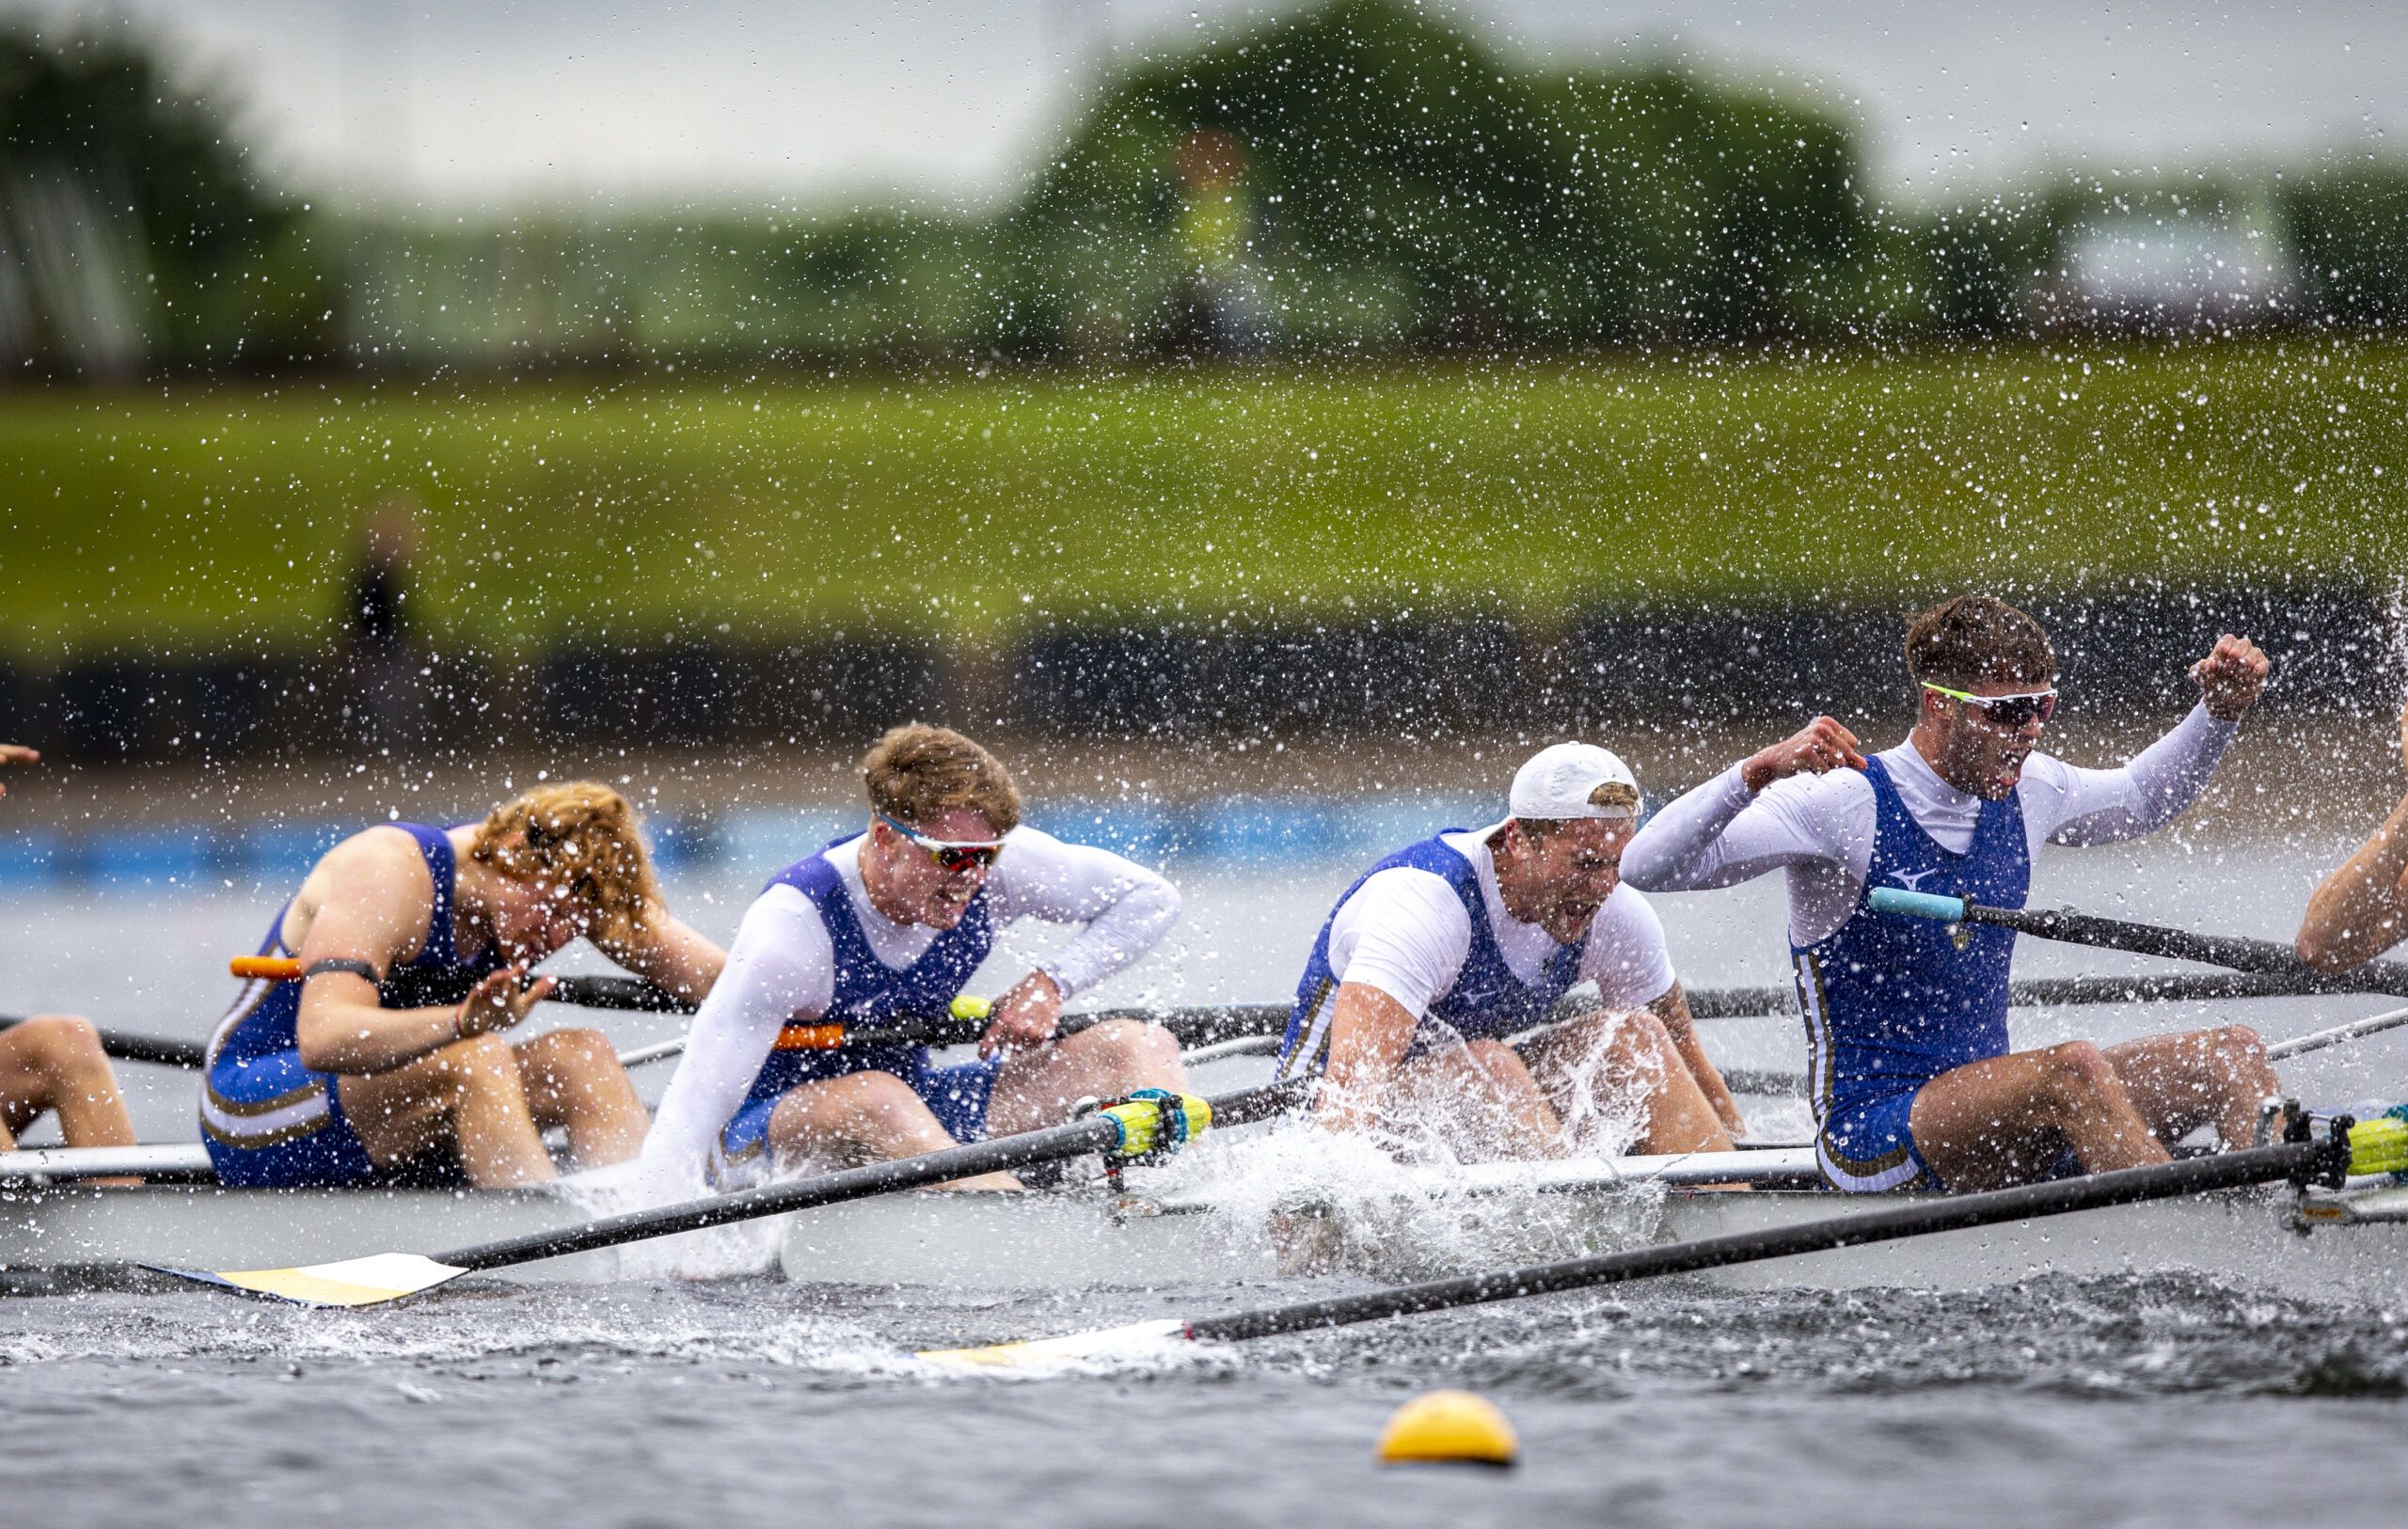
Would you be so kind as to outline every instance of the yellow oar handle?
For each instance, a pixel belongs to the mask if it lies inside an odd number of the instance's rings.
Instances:
[[[2350,1160],[2348,1172],[2353,1175],[2408,1173],[2408,1121],[2388,1114],[2352,1125],[2349,1134]]]
[[[303,966],[297,958],[257,955],[237,955],[229,962],[230,975],[246,980],[290,981],[300,979]]]
[[[1157,1159],[1172,1155],[1188,1141],[1209,1129],[1212,1119],[1210,1101],[1198,1096],[1151,1089],[1138,1091],[1128,1099],[1103,1108],[1100,1113],[1117,1122],[1121,1136],[1115,1151],[1117,1156],[1130,1159]]]

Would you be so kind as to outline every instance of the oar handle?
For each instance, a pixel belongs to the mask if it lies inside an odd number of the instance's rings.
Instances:
[[[1887,887],[1876,887],[1867,893],[1867,905],[1876,913],[1928,919],[1950,923],[1966,922],[1969,903],[1962,898]]]
[[[556,977],[552,1001],[578,1006],[615,1011],[693,1012],[697,1002],[639,978],[571,975]],[[378,986],[379,998],[394,1007],[437,1006],[465,1000],[478,979],[469,973],[450,969],[421,971],[404,968],[389,972]],[[242,955],[229,960],[230,974],[247,981],[296,982],[303,977],[303,962],[293,957]]]

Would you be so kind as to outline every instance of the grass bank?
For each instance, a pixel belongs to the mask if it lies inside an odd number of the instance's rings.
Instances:
[[[1056,622],[1259,620],[1487,607],[1542,623],[1585,606],[1665,600],[1911,595],[1952,587],[2388,577],[2407,551],[2408,344],[2292,340],[2174,348],[2022,349],[1812,361],[1677,359],[1442,365],[1365,371],[1232,370],[873,382],[619,380],[490,386],[364,380],[0,394],[0,652],[38,663],[115,648],[306,651],[335,636],[362,507],[397,492],[423,505],[413,608],[439,640],[523,654],[559,641],[873,629],[998,642]]]

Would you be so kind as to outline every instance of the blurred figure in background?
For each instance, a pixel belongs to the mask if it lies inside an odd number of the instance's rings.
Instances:
[[[0,1150],[14,1150],[17,1138],[46,1111],[56,1111],[64,1143],[71,1147],[134,1145],[136,1137],[95,1028],[86,1018],[45,1014],[0,1030]],[[38,764],[40,751],[24,746],[0,743],[0,764]]]
[[[2349,859],[2329,875],[2313,893],[2294,944],[2302,959],[2320,969],[2338,971],[2361,965],[2408,938],[2408,796],[2403,796],[2385,820]],[[2403,708],[2399,724],[2399,739],[2403,766],[2408,766],[2408,708]]]
[[[1255,202],[1246,182],[1247,153],[1243,144],[1228,133],[1209,126],[1186,134],[1173,152],[1171,167],[1181,195],[1176,228],[1184,269],[1173,294],[1173,309],[1161,341],[1171,354],[1209,357],[1246,355],[1260,349],[1263,339],[1248,261],[1256,223]]]
[[[417,506],[409,497],[396,495],[380,502],[366,519],[348,593],[344,698],[348,735],[370,748],[406,749],[418,742],[423,714],[419,658],[407,609],[411,565],[418,546]]]

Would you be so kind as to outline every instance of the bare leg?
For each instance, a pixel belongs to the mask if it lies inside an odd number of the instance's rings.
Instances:
[[[456,1042],[398,1068],[378,1074],[343,1076],[338,1082],[342,1108],[373,1162],[382,1167],[394,1167],[437,1145],[452,1144],[470,1181],[483,1189],[549,1183],[557,1173],[531,1114],[516,1055],[500,1036],[488,1034]]]
[[[1428,1128],[1452,1147],[1478,1159],[1560,1159],[1570,1150],[1560,1116],[1520,1055],[1500,1041],[1481,1040],[1433,1050],[1401,1064],[1382,1112],[1397,1127]]]
[[[66,1144],[71,1147],[132,1146],[137,1139],[94,1027],[84,1018],[55,1015],[36,1017],[0,1032],[0,1146],[14,1147],[14,1137],[46,1111],[55,1110]]]
[[[988,1119],[990,1135],[1010,1135],[1055,1124],[1066,1118],[1071,1106],[1083,1097],[1114,1098],[1145,1087],[1184,1091],[1186,1080],[1176,1037],[1163,1026],[1116,1019],[1008,1058],[1000,1070],[989,1103]]]
[[[958,1145],[910,1085],[895,1074],[867,1070],[799,1085],[784,1095],[771,1112],[767,1137],[773,1155],[782,1163],[803,1159],[848,1166],[919,1156]],[[941,1188],[1015,1190],[1022,1187],[1012,1174],[997,1173],[957,1181]]]
[[[1570,1118],[1583,1091],[1612,1096],[1644,1093],[1644,1121],[1636,1149],[1650,1154],[1734,1151],[1731,1137],[1659,1018],[1642,1011],[1602,1011],[1543,1034],[1519,1051],[1559,1116]]]
[[[2105,1052],[2134,1105],[2162,1143],[2176,1143],[2202,1125],[2213,1123],[2226,1148],[2244,1147],[2253,1143],[2262,1100],[2280,1093],[2281,1085],[2254,1030],[2232,1026],[2184,1033],[2148,1037],[2105,1048]]]
[[[608,1037],[589,1028],[553,1031],[515,1048],[522,1089],[534,1123],[539,1128],[562,1127],[567,1132],[572,1159],[578,1168],[599,1167],[629,1159],[640,1152],[650,1121]]]
[[[2167,1161],[2169,1158],[2103,1051],[2089,1042],[2073,1042],[1973,1063],[1952,1070],[1925,1084],[1916,1097],[1909,1117],[1916,1146],[1925,1162],[1953,1188],[1982,1189],[2025,1182],[2036,1177],[2061,1144],[2069,1144],[2086,1172],[2099,1172]]]

